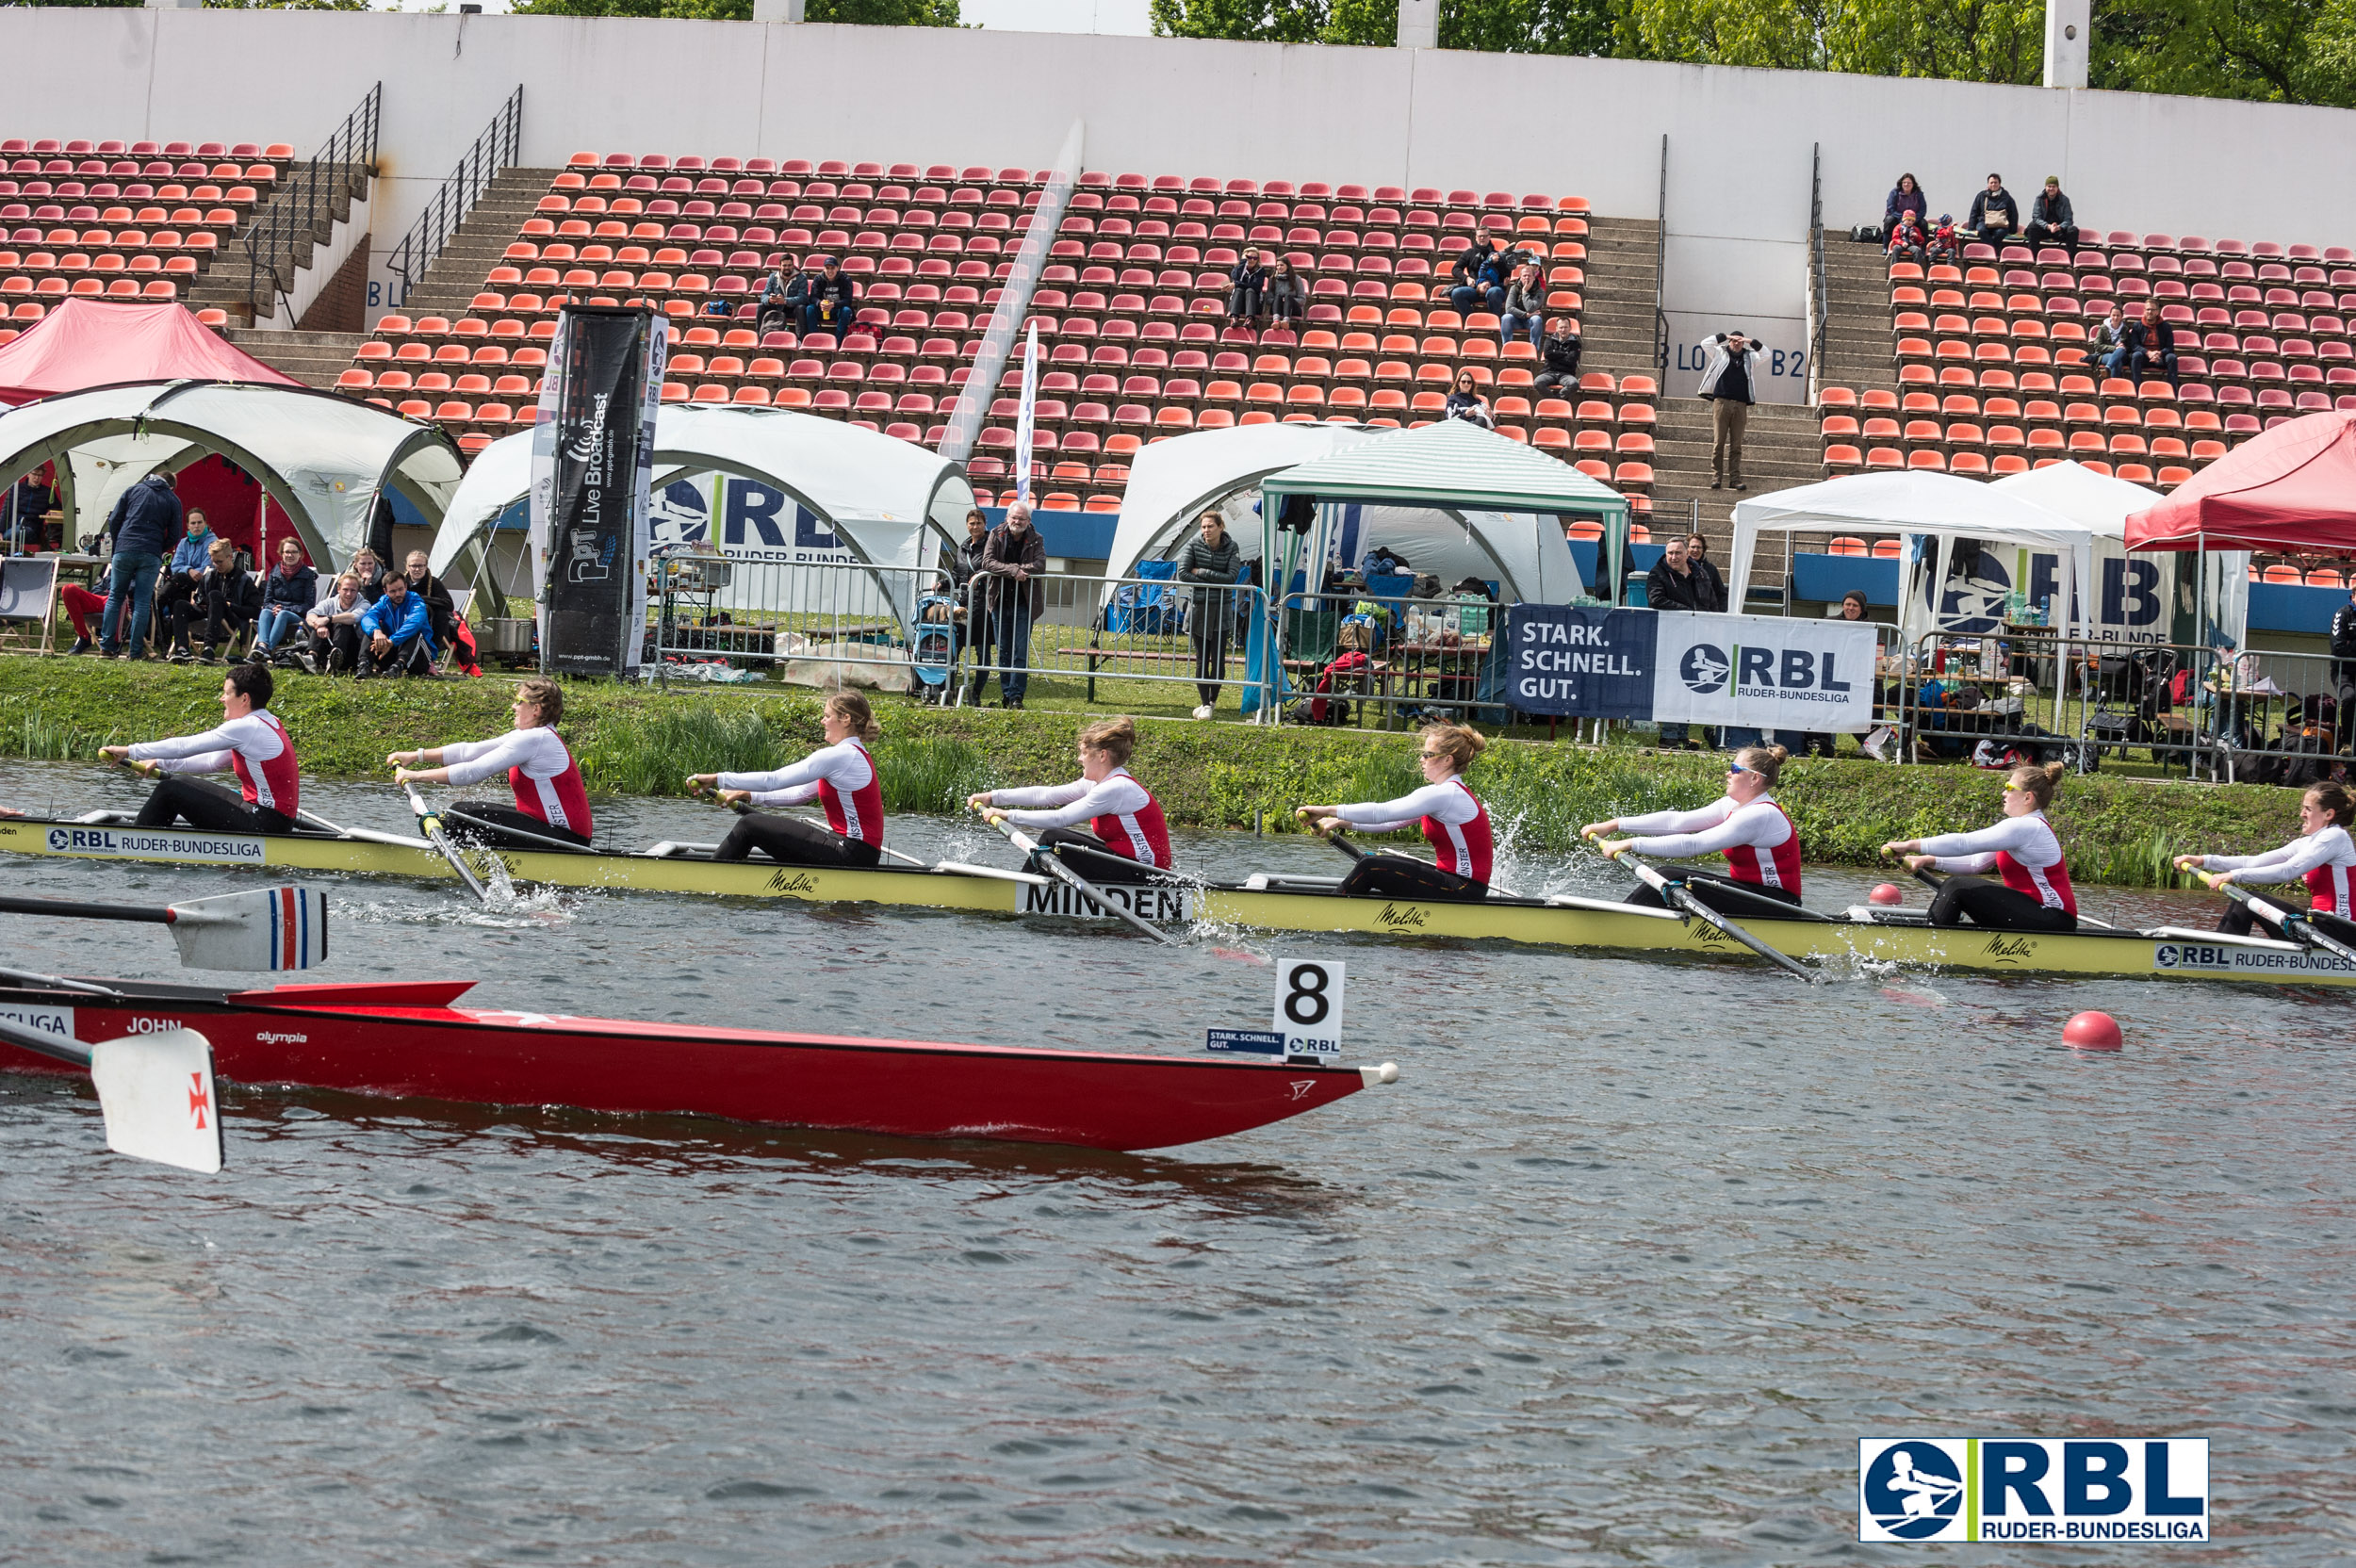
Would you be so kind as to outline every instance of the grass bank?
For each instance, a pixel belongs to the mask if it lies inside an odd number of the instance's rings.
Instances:
[[[1389,798],[1414,786],[1414,736],[1145,719],[1137,765],[1176,824],[1289,832],[1291,807],[1304,801]],[[593,790],[646,794],[676,793],[687,773],[772,767],[820,743],[819,695],[703,690],[669,694],[584,682],[568,688],[565,731]],[[2295,795],[2263,786],[2196,786],[2097,775],[2066,782],[2054,810],[2078,879],[2133,886],[2169,886],[2168,857],[2189,851],[2250,853],[2294,833]],[[100,745],[209,727],[218,716],[219,670],[85,660],[0,657],[0,756],[89,760]],[[1530,848],[1564,849],[1584,822],[1637,811],[1701,805],[1722,791],[1725,763],[1715,756],[1506,741],[1494,743],[1471,777],[1501,830]],[[276,709],[294,735],[306,770],[320,776],[383,776],[385,752],[502,731],[512,690],[505,680],[355,683],[294,677],[282,680]],[[1074,714],[927,709],[887,696],[878,709],[886,738],[877,750],[889,809],[946,811],[980,787],[1072,776]],[[1821,760],[1791,764],[1781,792],[1815,861],[1873,865],[1882,841],[1983,825],[1998,809],[1996,776],[1958,766],[1892,766]]]

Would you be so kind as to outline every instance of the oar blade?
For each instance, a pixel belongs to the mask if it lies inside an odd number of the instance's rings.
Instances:
[[[328,923],[325,891],[291,885],[195,900],[171,906],[170,925],[184,967],[231,971],[295,971],[324,965],[328,952]]]
[[[194,1030],[176,1028],[156,1033],[106,1040],[91,1047],[90,1071],[102,1104],[108,1148],[117,1152],[206,1174],[219,1173],[225,1160],[209,1041]]]

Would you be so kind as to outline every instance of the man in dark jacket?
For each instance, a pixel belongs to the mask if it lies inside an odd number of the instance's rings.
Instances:
[[[2331,676],[2337,694],[2337,724],[2340,744],[2344,750],[2356,727],[2356,582],[2350,582],[2349,601],[2336,609],[2329,628],[2329,649],[2332,658]]]
[[[216,537],[208,547],[208,565],[199,580],[187,612],[187,620],[203,619],[205,643],[200,659],[206,663],[219,663],[221,645],[239,632],[253,632],[262,607],[263,590],[238,562],[237,548],[227,540]],[[175,640],[184,649],[189,645],[184,624]]]
[[[128,602],[132,625],[129,658],[143,658],[155,587],[166,553],[172,549],[183,530],[183,513],[171,474],[158,470],[128,488],[109,514],[105,529],[113,541],[108,592],[101,621],[101,652],[107,658],[123,657],[123,645],[118,640],[122,607]]]
[[[1481,309],[1497,310],[1503,301],[1503,280],[1496,240],[1484,237],[1458,253],[1449,267],[1450,297],[1454,308],[1464,315]]]
[[[1542,393],[1558,391],[1566,398],[1577,390],[1580,372],[1581,339],[1576,320],[1566,318],[1553,318],[1547,322],[1546,331],[1539,345],[1543,368],[1534,379],[1535,387]]]
[[[1652,610],[1693,612],[1709,608],[1702,600],[1708,590],[1708,580],[1693,570],[1687,552],[1687,540],[1681,536],[1671,538],[1664,547],[1661,557],[1645,577],[1647,603]],[[1660,743],[1663,749],[1683,749],[1688,742],[1688,726],[1663,722],[1660,727]]]
[[[2017,204],[2004,188],[1998,173],[1989,173],[1985,189],[1976,195],[1967,218],[1966,228],[1973,232],[1979,240],[1993,245],[2001,245],[2021,227]]]
[[[457,615],[453,596],[445,583],[429,572],[430,560],[427,551],[412,550],[406,559],[404,575],[411,592],[424,598],[428,606],[429,625],[434,644],[443,650],[454,646],[457,636]]]
[[[2119,345],[2106,363],[2111,376],[2139,381],[2149,374],[2164,374],[2173,389],[2178,384],[2178,368],[2172,330],[2162,318],[2157,300],[2146,300],[2140,318],[2127,323]]]
[[[847,331],[856,315],[859,287],[856,282],[842,270],[839,257],[823,257],[821,271],[806,279],[802,309],[802,335],[824,330],[840,337]]]
[[[1202,700],[1192,716],[1199,720],[1212,717],[1223,679],[1234,623],[1231,602],[1242,564],[1241,550],[1226,531],[1223,514],[1215,508],[1201,514],[1199,535],[1183,546],[1173,560],[1175,579],[1196,587],[1187,628],[1196,656],[1198,694]]]
[[[1270,277],[1268,269],[1263,265],[1257,248],[1246,247],[1238,263],[1229,271],[1230,290],[1227,314],[1234,322],[1259,330],[1267,326],[1269,316],[1268,295]]]
[[[1005,523],[990,535],[973,589],[978,608],[987,610],[989,629],[980,645],[995,647],[1003,708],[1022,710],[1027,684],[1027,664],[1031,626],[1043,610],[1044,589],[1039,580],[1047,568],[1043,542],[1031,522],[1031,507],[1020,501],[1007,508]]]
[[[2078,242],[2080,233],[2070,200],[2063,192],[2057,175],[2048,175],[2041,192],[2035,200],[2030,220],[2025,230],[2025,237],[2031,244],[2055,243],[2065,247],[2074,247]]]

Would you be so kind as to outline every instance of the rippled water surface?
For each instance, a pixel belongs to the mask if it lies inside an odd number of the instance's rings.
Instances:
[[[1855,1542],[1856,1438],[1865,1434],[2212,1437],[2217,1544],[2166,1551],[2014,1551],[2006,1560],[2327,1563],[2356,1556],[2351,1220],[2356,996],[2138,982],[2047,982],[1859,972],[1813,990],[1758,969],[1494,947],[1202,934],[1179,950],[1095,930],[941,915],[569,893],[483,912],[432,886],[332,879],[336,977],[480,975],[476,1001],[658,1019],[1143,1050],[1193,1050],[1205,1024],[1265,1020],[1276,951],[1343,956],[1356,1059],[1399,1061],[1402,1082],[1246,1136],[1146,1157],[230,1090],[231,1168],[208,1180],[106,1156],[86,1084],[0,1074],[0,1560],[288,1563],[1775,1563],[1945,1559]],[[0,963],[134,976],[174,974],[161,933],[0,918]],[[157,903],[255,884],[225,872],[7,861],[8,890]],[[1180,851],[1200,869],[1332,869],[1315,843],[1196,835]],[[0,763],[0,800],[36,808],[132,797],[79,770]],[[708,836],[714,817],[695,806],[614,801],[600,822],[618,840]],[[1004,846],[957,823],[898,822],[901,847],[1005,861]],[[2093,891],[2088,908],[2135,921],[2214,919],[2205,899]],[[2059,1049],[2061,1021],[2084,1006],[2118,1014],[2130,1042],[2116,1057]],[[405,826],[388,792],[320,788],[311,805],[354,825]],[[1612,869],[1521,858],[1513,884],[1607,890]],[[1849,903],[1871,877],[1811,873],[1811,903]]]

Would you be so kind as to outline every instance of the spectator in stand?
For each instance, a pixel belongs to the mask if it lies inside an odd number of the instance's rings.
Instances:
[[[1496,240],[1485,236],[1459,253],[1448,269],[1451,284],[1448,293],[1454,309],[1464,315],[1484,308],[1495,311],[1501,305],[1503,295],[1501,263]]]
[[[208,568],[200,580],[195,602],[204,619],[205,644],[200,662],[219,663],[223,645],[254,629],[263,603],[263,589],[239,561],[239,552],[227,540],[216,537],[209,549]]]
[[[127,612],[129,622],[128,658],[145,659],[155,588],[167,551],[172,550],[183,529],[183,515],[172,475],[159,469],[125,490],[110,513],[105,530],[112,541],[109,589],[101,617],[102,654],[108,658],[123,657],[123,616]]]
[[[1545,290],[1536,264],[1525,264],[1517,269],[1508,285],[1501,304],[1499,336],[1500,349],[1526,330],[1533,348],[1541,346]]]
[[[1195,592],[1187,625],[1195,654],[1198,693],[1202,702],[1192,712],[1196,720],[1212,718],[1223,679],[1234,623],[1232,585],[1237,580],[1243,561],[1238,545],[1227,534],[1223,514],[1215,508],[1201,514],[1199,537],[1189,540],[1173,559],[1177,580],[1194,585]]]
[[[2172,330],[2162,318],[2158,300],[2146,300],[2140,318],[2128,324],[2119,348],[2107,363],[2112,375],[2138,382],[2150,374],[2165,375],[2173,390],[2178,386],[2178,364]]]
[[[1027,662],[1032,624],[1043,611],[1043,583],[1038,580],[1045,573],[1046,560],[1042,539],[1031,523],[1031,506],[1019,501],[1007,508],[1005,524],[990,533],[975,585],[978,597],[988,606],[990,632],[985,646],[995,646],[1003,709],[1022,710],[1027,684]]]
[[[1494,430],[1496,423],[1492,408],[1480,394],[1472,372],[1466,368],[1458,371],[1445,405],[1444,418],[1464,420],[1488,430]]]
[[[1695,588],[1696,609],[1712,612],[1725,612],[1728,608],[1727,589],[1723,577],[1708,557],[1708,542],[1702,534],[1695,532],[1686,535],[1686,560],[1696,580]]]
[[[1909,172],[1901,174],[1886,200],[1884,221],[1885,232],[1893,229],[1904,216],[1911,214],[1919,223],[1927,217],[1926,200],[1914,175]]]
[[[1928,232],[1927,260],[1931,264],[1955,264],[1960,260],[1962,238],[1950,214],[1941,214],[1936,224]]]
[[[1756,399],[1758,348],[1739,331],[1715,335],[1705,344],[1707,358],[1697,396],[1712,402],[1713,441],[1712,446],[1713,490],[1729,487],[1740,492],[1747,488],[1741,476],[1742,451],[1748,413]]]
[[[359,619],[369,610],[369,601],[361,594],[357,575],[348,571],[340,576],[304,617],[304,626],[311,639],[311,661],[313,672],[326,677],[337,669],[356,672],[360,662]]]
[[[1535,387],[1542,393],[1558,390],[1566,397],[1577,389],[1580,372],[1581,337],[1577,320],[1558,316],[1546,322],[1546,334],[1539,342],[1540,357],[1543,368],[1534,379]]]
[[[453,597],[445,583],[429,572],[430,559],[425,549],[412,550],[406,560],[404,572],[411,593],[422,596],[427,603],[432,635],[436,645],[446,649],[454,645],[457,635],[457,615]]]
[[[1264,329],[1268,323],[1269,270],[1261,263],[1259,250],[1247,246],[1236,265],[1229,270],[1231,288],[1228,302],[1228,315],[1236,324],[1248,326],[1255,332]]]
[[[1699,596],[1707,592],[1707,580],[1693,571],[1688,556],[1688,540],[1678,535],[1666,542],[1661,556],[1644,579],[1648,607],[1654,610],[1693,612],[1705,609]],[[1685,749],[1689,740],[1688,725],[1664,723],[1660,726],[1660,745],[1662,750]]]
[[[2053,242],[2065,247],[2076,247],[2080,234],[2070,200],[2062,190],[2057,175],[2048,175],[2040,193],[2034,202],[2030,220],[2026,226],[2025,237],[2032,245]]]
[[[842,337],[855,318],[859,290],[856,281],[843,271],[838,256],[822,257],[821,271],[808,279],[803,310],[803,335],[823,330]]]
[[[304,616],[319,596],[316,571],[305,562],[300,541],[289,536],[281,540],[278,562],[271,569],[264,586],[259,626],[251,657],[267,661],[302,626]]]
[[[348,571],[354,577],[360,595],[367,603],[372,604],[382,596],[384,589],[384,557],[373,547],[364,547],[353,553]]]
[[[803,274],[788,254],[779,253],[764,278],[756,311],[756,332],[764,336],[769,333],[789,331],[799,318],[800,302],[795,287]]]
[[[1306,281],[1285,258],[1278,257],[1272,264],[1267,287],[1266,305],[1268,314],[1273,321],[1298,323],[1304,318],[1308,302],[1308,286]]]
[[[1919,265],[1926,264],[1929,237],[1920,213],[1908,210],[1899,214],[1889,227],[1886,248],[1886,260],[1910,259]]]
[[[2109,305],[2105,318],[2093,329],[2088,337],[2088,356],[2108,365],[2113,355],[2124,347],[2127,326],[2122,304],[2115,300]]]
[[[1966,228],[1973,233],[1980,241],[1992,245],[2002,245],[2008,237],[2020,230],[2021,222],[2016,202],[2004,187],[1999,173],[1989,173],[1985,190],[1976,195],[1966,221]]]
[[[358,678],[411,675],[433,676],[435,651],[429,608],[423,596],[410,593],[406,577],[397,574],[385,575],[383,596],[361,615],[356,625],[361,638]]]
[[[185,512],[184,532],[176,544],[155,603],[155,637],[159,651],[181,656],[193,655],[185,641],[188,623],[203,610],[196,600],[199,585],[210,564],[210,547],[214,537],[202,509],[190,508]]]

